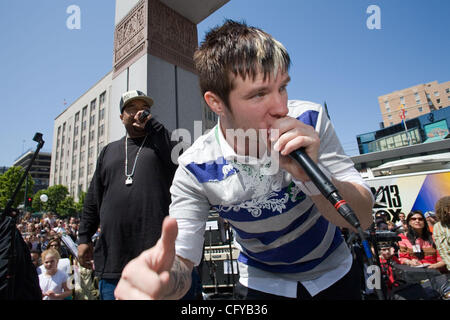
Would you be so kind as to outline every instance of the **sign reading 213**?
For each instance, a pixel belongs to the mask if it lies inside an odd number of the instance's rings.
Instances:
[[[381,186],[376,189],[373,187],[370,188],[375,198],[375,203],[373,208],[375,213],[383,213],[387,216],[391,216],[391,220],[394,222],[399,220],[398,215],[402,210],[402,204],[400,195],[398,185],[388,185],[384,186]]]

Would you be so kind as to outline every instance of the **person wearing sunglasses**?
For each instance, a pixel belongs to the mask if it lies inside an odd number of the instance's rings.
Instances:
[[[445,265],[440,256],[437,250],[433,239],[432,234],[429,230],[428,225],[421,211],[417,210],[409,213],[406,220],[407,226],[406,232],[400,235],[401,241],[399,241],[399,259],[402,264],[417,267],[425,267],[435,269],[440,269]]]

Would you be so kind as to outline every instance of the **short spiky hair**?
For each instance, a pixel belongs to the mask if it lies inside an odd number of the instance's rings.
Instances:
[[[243,22],[237,22],[230,20],[226,20],[222,26],[218,26],[212,29],[206,34],[205,38],[200,47],[194,54],[194,62],[199,76],[202,95],[206,92],[210,91],[216,94],[224,101],[227,106],[229,105],[228,97],[230,92],[233,88],[233,84],[231,75],[240,76],[244,79],[248,76],[254,78],[259,73],[264,73],[264,79],[272,73],[275,77],[278,71],[287,72],[290,66],[290,58],[285,47],[271,36],[260,29],[248,26]]]

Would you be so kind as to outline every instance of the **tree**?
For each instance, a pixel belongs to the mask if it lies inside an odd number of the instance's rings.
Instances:
[[[42,202],[40,198],[40,196],[43,194],[47,194],[48,196],[48,192],[47,189],[42,189],[38,191],[37,191],[33,197],[32,206],[33,212],[42,211],[48,211],[48,202]]]
[[[25,171],[21,166],[15,166],[8,169],[4,174],[0,175],[0,207],[5,208],[7,203],[12,196],[14,191],[18,184],[20,179]],[[25,180],[15,198],[12,207],[15,208],[23,203],[24,199],[25,191],[25,187],[28,179],[28,194],[30,197],[31,192],[34,182],[30,174],[28,172],[27,179]]]
[[[57,185],[49,187],[46,191],[46,193],[48,197],[47,205],[46,209],[52,212],[57,213],[57,209],[59,204],[66,198],[69,193],[67,187],[62,185]]]
[[[77,212],[77,210],[76,205],[72,196],[67,196],[66,198],[59,203],[57,207],[56,212],[60,217],[66,217],[75,216]]]
[[[76,206],[77,212],[81,213],[83,209],[85,197],[86,197],[86,192],[82,191],[81,192],[80,196],[79,194],[79,199],[77,203],[75,204]]]

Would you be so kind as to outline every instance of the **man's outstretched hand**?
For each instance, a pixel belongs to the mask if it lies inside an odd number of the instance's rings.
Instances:
[[[178,228],[176,220],[166,216],[162,226],[162,235],[154,247],[143,252],[136,258],[132,260],[125,266],[120,280],[115,290],[115,299],[124,300],[163,299],[167,298],[168,293],[173,290],[169,274],[175,259],[175,242],[178,232]]]

